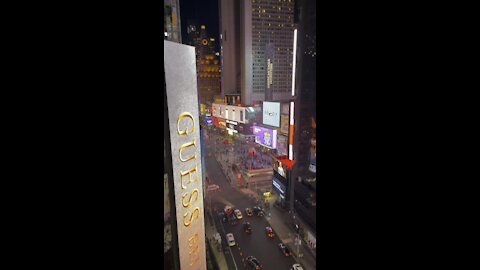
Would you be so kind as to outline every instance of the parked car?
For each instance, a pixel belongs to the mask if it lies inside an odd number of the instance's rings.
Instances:
[[[280,249],[285,256],[291,256],[291,252],[290,251],[286,245],[282,243],[280,243],[279,246]]]
[[[248,217],[249,216],[253,216],[253,212],[250,208],[246,208],[245,211]]]
[[[234,213],[236,218],[238,219],[242,219],[243,217],[241,211],[239,209],[235,209]]]
[[[266,235],[271,238],[273,238],[275,235],[272,228],[268,226],[266,228]]]
[[[236,245],[234,237],[232,233],[227,233],[229,234],[226,234],[227,241],[229,246],[234,246]]]
[[[249,256],[245,259],[247,259],[248,264],[252,270],[253,269],[257,270],[261,269],[261,266],[259,262],[256,258],[252,256]]]
[[[252,228],[249,222],[242,223],[244,224],[244,230],[246,233],[250,233],[252,232]]]
[[[297,263],[298,264],[294,264],[291,269],[292,270],[304,270],[304,269],[301,265]]]

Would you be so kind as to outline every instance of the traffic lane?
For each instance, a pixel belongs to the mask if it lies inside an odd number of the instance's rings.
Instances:
[[[234,209],[240,209],[244,218],[238,224],[233,226],[227,223],[223,223],[225,232],[223,232],[222,241],[226,241],[225,235],[233,232],[237,245],[231,249],[238,268],[241,269],[246,266],[246,257],[251,255],[257,258],[265,269],[289,269],[296,262],[290,257],[285,257],[280,251],[278,247],[280,241],[277,236],[273,239],[268,238],[265,233],[265,228],[268,224],[264,217],[248,217],[245,212],[245,208],[254,206],[253,202],[244,194],[232,188],[226,179],[216,159],[212,157],[207,157],[205,162],[209,176],[209,180],[220,186],[221,191],[212,193],[212,201],[217,213],[223,210],[226,204],[232,205]],[[251,223],[253,230],[251,235],[247,235],[243,230],[242,221],[248,221]]]
[[[221,237],[222,241],[221,248],[222,246],[222,251],[225,257],[227,263],[228,269],[238,269],[239,263],[235,262],[234,263],[234,258],[232,258],[231,252],[231,248],[228,248],[228,242],[226,238],[225,227],[224,227],[220,218],[217,214],[214,213],[214,218],[216,227]],[[235,265],[237,265],[237,268],[235,268]],[[207,236],[210,237],[214,237],[212,236]]]
[[[278,246],[280,241],[277,235],[272,239],[266,236],[265,227],[269,225],[265,218],[256,216],[248,217],[245,213],[244,209],[247,207],[252,208],[253,204],[244,196],[239,196],[240,200],[230,200],[235,209],[241,209],[243,217],[238,223],[237,225],[231,225],[227,223],[224,223],[225,233],[233,233],[237,244],[232,250],[237,266],[240,264],[246,264],[246,258],[251,255],[258,259],[265,269],[289,269],[295,262],[293,258],[284,256],[281,252]],[[252,226],[252,234],[248,234],[244,232],[242,222],[248,221]],[[220,212],[225,205],[221,203],[221,199],[215,202],[215,206]]]
[[[244,218],[236,225],[226,224],[225,229],[234,234],[237,245],[232,251],[238,266],[238,262],[242,262],[242,265],[248,269],[246,258],[249,256],[253,256],[257,258],[261,264],[263,269],[283,269],[288,270],[295,262],[293,258],[284,256],[277,245],[281,242],[277,236],[270,238],[265,234],[265,227],[269,226],[265,218],[253,216]],[[252,233],[248,234],[243,231],[243,221],[249,221],[252,226]]]

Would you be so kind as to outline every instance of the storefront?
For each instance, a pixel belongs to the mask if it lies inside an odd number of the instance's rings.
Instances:
[[[226,124],[226,128],[228,132],[229,136],[230,135],[238,134],[239,132],[239,128],[238,123],[234,121],[226,120],[225,122]]]

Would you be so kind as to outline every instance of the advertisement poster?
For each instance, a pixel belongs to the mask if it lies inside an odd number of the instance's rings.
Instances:
[[[281,117],[281,127],[280,132],[283,134],[288,135],[289,129],[289,115],[282,114]]]
[[[257,126],[253,126],[253,135],[254,133],[256,140],[255,138],[256,143],[257,143],[269,148],[274,149],[276,148],[277,138],[277,131]]]
[[[288,155],[288,137],[286,136],[281,135],[277,135],[277,154],[280,155]]]
[[[220,123],[219,125],[219,119],[217,117],[213,116],[212,118],[213,122],[213,124],[215,127],[219,127]]]
[[[274,164],[274,170],[277,171],[280,175],[286,179],[287,179],[286,170],[283,165],[278,159],[274,159],[273,166]]]
[[[280,103],[278,102],[263,102],[263,124],[276,127],[280,127]]]
[[[226,124],[225,120],[220,120],[218,121],[219,127],[219,128],[226,129]]]

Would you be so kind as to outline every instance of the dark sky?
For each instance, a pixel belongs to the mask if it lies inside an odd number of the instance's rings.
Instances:
[[[180,0],[180,14],[181,22],[182,40],[184,44],[187,39],[187,34],[186,30],[188,19],[195,20],[199,25],[203,24],[205,25],[209,36],[215,38],[216,42],[217,51],[219,51],[219,42],[218,44],[219,36],[219,27],[218,0]]]

